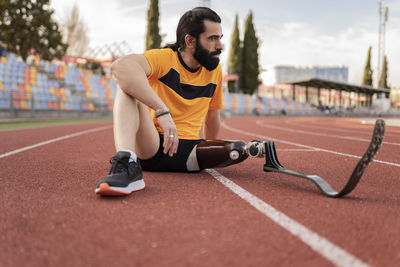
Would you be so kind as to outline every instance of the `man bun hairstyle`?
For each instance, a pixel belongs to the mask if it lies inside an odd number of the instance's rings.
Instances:
[[[185,36],[188,34],[198,39],[199,35],[205,31],[204,20],[209,20],[213,22],[221,23],[221,19],[217,13],[209,8],[205,7],[198,7],[186,12],[181,18],[178,24],[176,32],[176,42],[173,44],[169,44],[164,47],[166,48],[170,48],[177,52],[180,49],[184,49],[186,46],[185,40]]]

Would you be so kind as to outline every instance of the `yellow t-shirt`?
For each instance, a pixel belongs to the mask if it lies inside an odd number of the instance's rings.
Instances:
[[[181,58],[179,53],[167,48],[165,49],[155,49],[144,52],[144,55],[148,61],[151,67],[151,73],[148,77],[148,81],[153,89],[166,105],[169,109],[178,131],[178,137],[181,139],[199,139],[199,134],[204,118],[209,110],[217,110],[223,108],[222,79],[222,72],[220,64],[214,71],[209,71],[202,66],[198,70],[193,70],[188,67]],[[154,115],[155,111],[151,110],[153,121],[157,128],[158,132],[163,133]]]

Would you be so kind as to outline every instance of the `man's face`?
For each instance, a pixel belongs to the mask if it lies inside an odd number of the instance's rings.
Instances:
[[[196,47],[193,55],[196,60],[209,71],[214,70],[218,66],[219,62],[219,56],[223,48],[221,41],[222,35],[222,31],[220,23],[214,22],[205,19],[204,24],[205,28],[205,32],[200,34],[196,41]]]

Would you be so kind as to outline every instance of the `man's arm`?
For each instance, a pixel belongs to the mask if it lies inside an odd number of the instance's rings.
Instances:
[[[123,91],[146,105],[147,106],[155,110],[166,108],[166,106],[163,102],[153,90],[148,82],[147,77],[151,72],[151,68],[148,62],[144,56],[139,54],[130,54],[132,55],[125,56],[112,63],[111,67],[111,71],[118,84]]]
[[[219,134],[220,126],[220,115],[219,110],[209,110],[205,118],[204,125],[204,135],[205,139],[217,139]]]
[[[154,110],[160,110],[168,107],[164,103],[151,87],[147,78],[151,73],[151,67],[144,55],[133,54],[131,55],[125,56],[114,62],[111,66],[111,71],[118,84],[122,91],[137,100]],[[169,137],[164,139],[163,145],[165,154],[169,151],[170,156],[177,152],[178,143],[179,141],[176,127],[170,114],[166,114],[157,118],[159,125],[163,130],[165,135]]]

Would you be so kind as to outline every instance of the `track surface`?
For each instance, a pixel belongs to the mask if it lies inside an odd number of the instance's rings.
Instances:
[[[5,131],[0,131],[0,266],[313,266],[400,266],[400,195],[399,191],[400,165],[400,127],[387,127],[383,145],[374,162],[367,169],[357,188],[344,199],[332,199],[322,196],[314,185],[305,180],[276,173],[262,172],[263,159],[249,159],[239,165],[193,174],[171,173],[143,173],[147,188],[127,197],[107,198],[94,195],[95,184],[108,173],[110,167],[108,160],[114,153],[112,127],[111,123],[87,123],[80,124]],[[324,177],[335,189],[341,188],[367,146],[374,126],[360,124],[361,119],[333,118],[230,118],[223,121],[221,138],[249,141],[254,139],[275,140],[279,161],[287,168]]]

